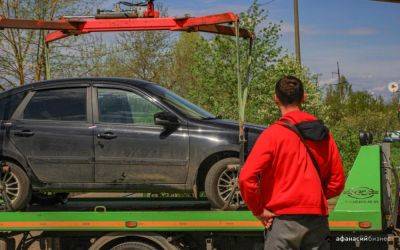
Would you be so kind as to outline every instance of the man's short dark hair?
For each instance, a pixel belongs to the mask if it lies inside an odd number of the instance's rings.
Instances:
[[[297,78],[293,76],[286,76],[282,78],[276,83],[275,91],[276,95],[281,103],[286,106],[289,105],[300,105],[304,95],[304,90],[303,83]]]

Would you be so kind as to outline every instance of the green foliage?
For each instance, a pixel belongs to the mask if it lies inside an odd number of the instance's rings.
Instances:
[[[400,165],[400,142],[396,142],[391,144],[391,153],[390,157],[391,163],[393,167],[398,168]]]
[[[197,34],[182,34],[174,48],[174,67],[175,71],[174,76],[174,90],[213,113],[227,119],[238,119],[238,101],[236,69],[236,45],[235,38],[223,36],[216,36],[211,39],[206,39]],[[290,56],[282,54],[282,49],[279,45],[280,31],[280,25],[268,22],[268,12],[264,10],[255,2],[246,13],[241,14],[242,25],[250,30],[255,32],[256,36],[252,53],[253,61],[251,65],[250,91],[246,113],[249,122],[263,124],[269,124],[279,117],[279,113],[273,101],[275,83],[281,77],[288,74],[297,76],[304,81],[309,97],[305,106],[307,110],[316,113],[323,106],[315,85],[311,83],[312,76],[307,69],[297,64]],[[249,54],[247,41],[241,40],[240,49],[241,66],[242,75],[245,75],[245,67]]]
[[[343,77],[339,85],[330,86],[324,99],[326,110],[322,116],[324,120],[330,128],[340,149],[347,172],[351,167],[360,147],[359,140],[359,131],[367,131],[373,133],[375,142],[380,142],[384,136],[385,132],[395,129],[398,124],[396,113],[396,104],[388,104],[380,97],[376,98],[371,94],[365,91],[353,91],[350,83]]]
[[[269,13],[261,9],[256,1],[246,13],[241,14],[242,25],[255,32],[256,36],[253,53],[253,62],[251,70],[250,89],[246,113],[248,122],[266,125],[270,124],[279,118],[280,114],[273,100],[275,84],[277,80],[286,75],[294,75],[301,79],[305,85],[307,96],[307,100],[303,108],[326,122],[334,136],[340,149],[346,170],[350,169],[359,149],[359,131],[368,131],[374,133],[376,143],[381,140],[385,132],[394,128],[397,123],[394,104],[386,104],[382,98],[376,98],[368,92],[353,91],[352,86],[343,75],[340,80],[340,84],[330,86],[324,95],[313,82],[314,77],[307,68],[300,65],[288,55],[284,55],[278,42],[280,29],[279,25],[267,22]],[[174,47],[173,85],[169,86],[182,95],[213,113],[227,119],[238,119],[238,98],[236,86],[237,81],[236,76],[235,38],[217,36],[211,39],[206,39],[197,34],[182,34]],[[247,46],[242,40],[240,52],[243,72],[248,54],[246,50]]]
[[[320,92],[319,94],[315,84],[311,83],[312,76],[308,69],[299,65],[295,60],[296,59],[286,56],[277,61],[277,63],[271,66],[269,70],[265,71],[260,81],[254,82],[251,88],[248,109],[248,117],[250,122],[261,124],[269,124],[275,121],[280,115],[279,111],[274,102],[275,86],[276,82],[282,77],[288,75],[292,75],[297,77],[303,81],[307,95],[307,98],[303,108],[309,112],[318,115],[323,109]]]

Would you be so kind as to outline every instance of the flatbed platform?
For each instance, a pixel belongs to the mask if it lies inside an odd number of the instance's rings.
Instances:
[[[164,232],[195,231],[262,231],[263,227],[249,211],[212,211],[207,201],[184,198],[161,199],[147,198],[116,198],[112,199],[96,198],[81,198],[70,200],[67,204],[50,208],[32,207],[26,212],[0,212],[0,231],[119,231],[160,231]],[[348,178],[344,194],[340,196],[335,207],[329,217],[331,231],[382,231],[384,227],[382,220],[383,213],[381,208],[382,198],[380,194],[381,188],[381,182],[379,176],[381,175],[380,146],[369,146],[361,149]],[[352,176],[363,176],[369,187],[359,186],[358,180]]]
[[[175,198],[136,198],[122,197],[112,198],[100,197],[95,198],[87,197],[85,198],[74,198],[68,199],[68,203],[49,206],[32,205],[27,208],[26,212],[33,212],[50,211],[54,212],[67,211],[85,211],[89,212],[93,211],[98,207],[104,207],[108,211],[144,211],[153,210],[157,211],[176,210],[186,210],[190,211],[194,210],[209,211],[211,207],[210,203],[205,199]]]
[[[140,198],[123,196],[115,198],[92,198],[88,197],[72,198],[65,204],[50,207],[36,206],[30,206],[26,211],[18,212],[0,212],[0,231],[6,245],[12,250],[16,242],[27,244],[36,240],[45,240],[46,244],[51,241],[57,240],[60,244],[73,245],[71,249],[111,249],[110,246],[117,246],[124,243],[157,245],[164,249],[215,249],[246,249],[246,245],[255,247],[250,249],[262,249],[262,237],[264,229],[262,225],[250,212],[245,210],[235,211],[223,211],[211,210],[210,205],[206,199],[176,198]],[[329,218],[329,225],[334,237],[348,237],[353,240],[355,235],[361,237],[375,237],[372,239],[384,239],[395,244],[390,225],[391,218],[382,205],[386,205],[382,201],[387,194],[381,181],[387,177],[382,166],[380,146],[368,146],[361,149],[347,180],[344,193],[336,200],[332,200],[330,204],[331,212]],[[379,245],[377,249],[388,248],[386,241],[375,242]],[[333,249],[342,249],[343,242],[335,242]],[[363,180],[360,185],[359,176],[363,176]],[[367,242],[367,246],[371,247],[371,242]],[[348,242],[351,246],[355,242]],[[61,247],[53,249],[64,249]]]
[[[160,207],[160,210],[145,211],[141,210],[119,211],[109,211],[104,207],[98,206],[96,211],[87,211],[87,206],[84,211],[38,211],[16,212],[4,212],[0,213],[0,231],[14,232],[35,231],[131,231],[139,232],[154,231],[160,232],[171,231],[175,232],[190,231],[244,231],[251,232],[264,230],[262,224],[248,211],[226,211],[196,210],[168,209]],[[356,231],[361,229],[359,225],[361,221],[353,220],[337,220],[333,211],[330,221],[330,227],[332,231]]]

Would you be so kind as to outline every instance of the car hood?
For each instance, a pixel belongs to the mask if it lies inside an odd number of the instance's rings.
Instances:
[[[214,119],[212,120],[202,121],[209,125],[213,126],[217,126],[222,128],[238,130],[239,129],[239,125],[237,121],[229,120],[218,119]],[[260,134],[264,131],[266,127],[265,126],[247,123],[245,124],[245,128],[248,132],[253,133]]]

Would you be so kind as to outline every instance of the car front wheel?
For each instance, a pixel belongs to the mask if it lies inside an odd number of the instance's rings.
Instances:
[[[238,170],[236,166],[239,164],[239,159],[235,158],[227,158],[221,160],[217,162],[212,166],[207,174],[205,182],[205,193],[213,208],[231,210],[235,210],[239,208],[245,206],[241,196],[239,188],[237,184],[238,180]]]

